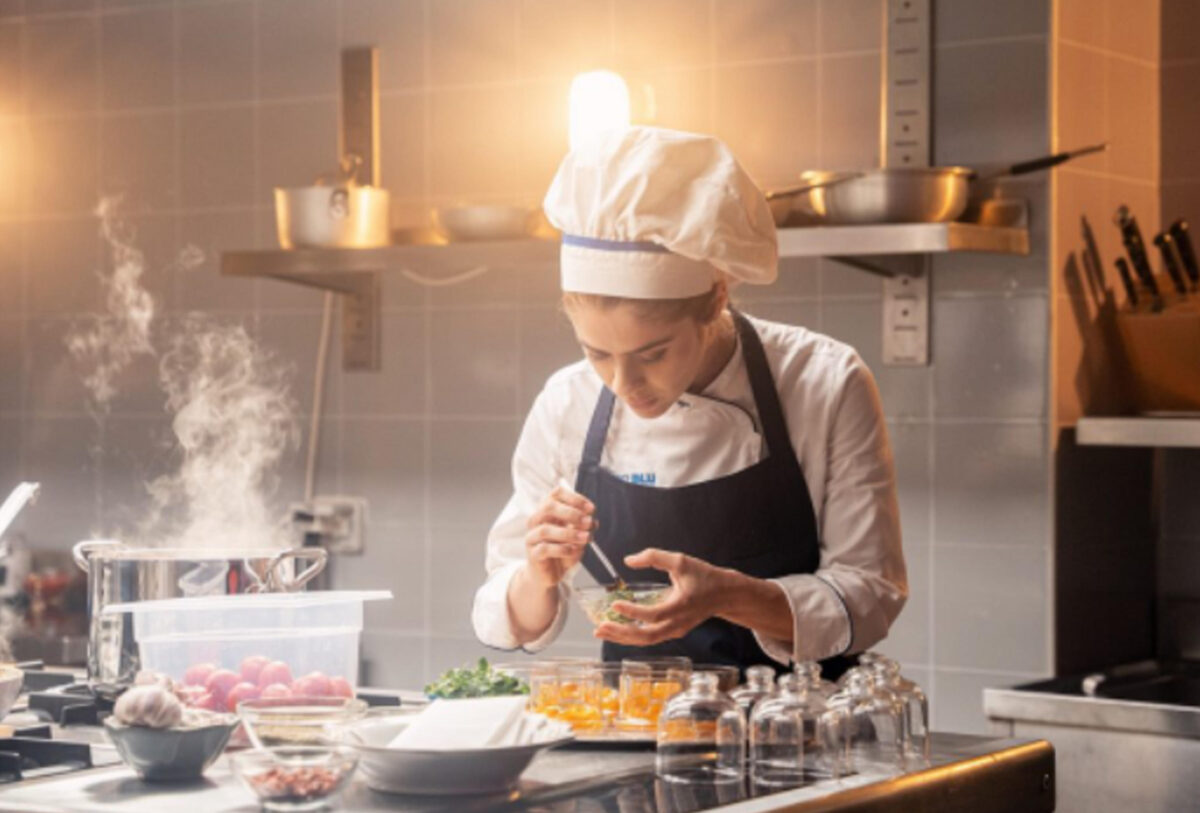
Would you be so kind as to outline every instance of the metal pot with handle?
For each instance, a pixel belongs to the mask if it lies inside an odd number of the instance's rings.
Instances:
[[[809,171],[800,174],[800,185],[767,192],[767,198],[777,225],[782,225],[795,213],[828,225],[939,222],[953,221],[961,217],[968,205],[972,183],[1031,173],[1047,169],[1072,159],[1104,150],[1106,143],[1016,163],[993,172],[983,173],[961,166],[933,167],[890,167],[854,172]]]
[[[298,591],[324,569],[328,553],[320,548],[250,551],[130,547],[116,540],[85,540],[75,545],[72,552],[77,565],[88,574],[89,645],[88,681],[118,686],[131,684],[138,670],[138,653],[129,615],[104,616],[103,607],[114,603],[195,596],[266,592]]]

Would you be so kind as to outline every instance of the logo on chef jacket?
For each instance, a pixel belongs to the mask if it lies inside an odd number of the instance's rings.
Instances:
[[[632,484],[652,486],[656,485],[656,474],[653,472],[634,472],[620,475],[621,479]]]

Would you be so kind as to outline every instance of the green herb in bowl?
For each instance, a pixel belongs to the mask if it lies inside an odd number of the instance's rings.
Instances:
[[[425,686],[424,690],[427,697],[447,699],[529,694],[529,685],[515,676],[492,668],[486,658],[481,658],[475,667],[452,668],[444,673],[437,679]]]
[[[619,624],[637,624],[635,620],[611,609],[614,603],[620,601],[642,606],[652,606],[662,602],[670,588],[666,585],[653,583],[632,583],[613,586],[601,586],[574,588],[580,604],[593,624],[598,625],[606,621]]]

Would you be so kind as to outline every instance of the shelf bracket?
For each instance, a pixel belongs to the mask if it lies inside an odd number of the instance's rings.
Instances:
[[[342,294],[341,338],[342,345],[343,369],[350,371],[379,371],[381,366],[381,279],[379,271],[324,272],[316,271],[284,272],[256,271],[245,265],[223,260],[222,273],[237,276],[260,276]]]
[[[897,275],[883,280],[882,317],[882,356],[884,364],[890,366],[926,366],[929,362],[929,338],[930,316],[929,297],[930,277],[925,267],[920,273]],[[929,261],[923,257],[917,259],[926,267]]]
[[[887,279],[905,276],[916,276],[922,274],[924,270],[924,256],[910,254],[908,255],[869,255],[858,256],[842,255],[830,256],[826,258]]]

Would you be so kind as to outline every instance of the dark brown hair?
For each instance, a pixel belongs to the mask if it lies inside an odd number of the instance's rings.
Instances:
[[[708,292],[692,297],[672,299],[638,299],[567,291],[563,293],[562,302],[564,310],[582,306],[605,310],[610,310],[620,305],[630,305],[639,319],[658,322],[672,322],[689,318],[700,324],[711,322],[719,315],[717,306],[721,284],[715,284]]]

